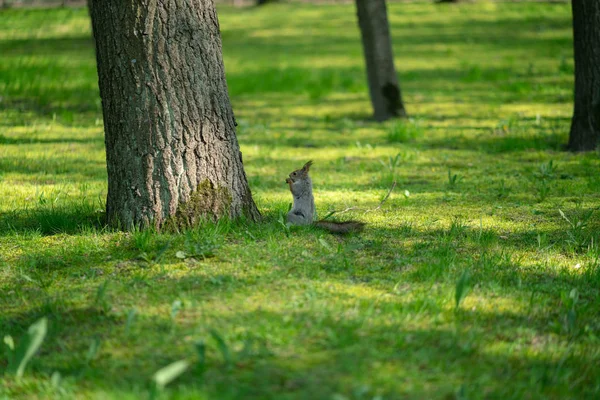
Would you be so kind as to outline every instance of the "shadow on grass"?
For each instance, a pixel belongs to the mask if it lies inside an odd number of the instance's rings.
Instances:
[[[515,152],[542,151],[552,150],[559,151],[565,150],[568,137],[568,129],[548,133],[546,127],[539,127],[534,135],[520,135],[517,133],[496,133],[490,129],[474,138],[461,137],[454,136],[441,139],[426,139],[416,145],[423,149],[441,149],[464,150],[476,152],[483,152],[491,155],[498,154],[502,154]],[[442,128],[445,130],[460,130],[466,127],[454,126],[450,128]]]
[[[334,243],[337,248],[306,248],[309,254],[302,264],[313,272],[312,279],[321,280],[321,273],[331,280],[368,284],[372,282],[386,282],[394,285],[399,281],[422,284],[453,283],[463,270],[470,270],[474,282],[486,290],[492,287],[512,289],[518,287],[528,291],[553,295],[560,291],[578,287],[582,293],[592,295],[600,286],[600,267],[589,265],[583,274],[567,268],[549,268],[541,258],[575,252],[583,255],[588,251],[587,246],[596,242],[595,232],[600,230],[599,221],[592,221],[579,239],[582,244],[579,248],[572,243],[568,227],[511,232],[502,234],[494,230],[473,228],[455,222],[448,228],[420,228],[409,225],[402,225],[395,228],[367,226],[367,231],[361,234],[346,236],[326,235],[325,241]],[[77,273],[85,267],[97,263],[108,265],[118,279],[128,280],[137,271],[145,271],[149,263],[138,257],[139,253],[156,254],[166,251],[164,259],[153,261],[152,266],[181,261],[175,257],[176,251],[185,248],[186,235],[148,232],[141,247],[137,247],[137,240],[130,236],[124,247],[121,243],[90,247],[89,243],[81,247],[72,244],[48,249],[30,250],[15,262],[26,270],[51,272],[65,270]],[[289,249],[283,253],[270,254],[269,243],[279,237],[284,238],[285,234],[278,221],[278,212],[265,214],[262,224],[234,222],[221,232],[216,228],[197,228],[204,235],[216,235],[218,243],[238,243],[246,249],[237,262],[251,269],[261,267],[263,256],[245,258],[252,252],[271,256],[271,263],[287,265],[289,260],[299,257],[302,249]],[[101,223],[84,213],[69,216],[69,223],[65,226],[65,215],[55,216],[59,222],[47,225],[47,230],[40,229],[38,217],[29,229],[16,230],[4,221],[2,235],[37,233],[44,235],[66,233],[71,235],[106,229]],[[208,285],[205,277],[192,276],[188,281],[192,286],[180,285],[181,290],[215,286],[231,291],[252,293],[258,283],[254,278],[242,281],[238,278],[211,279]],[[279,267],[261,278],[269,282],[278,276],[308,278],[303,268]],[[292,229],[292,236],[307,237],[306,243],[318,243],[324,232],[316,228],[303,228]],[[519,259],[522,252],[540,253],[540,259],[524,266]],[[154,295],[163,298],[168,297],[172,287],[159,285],[153,289]],[[187,263],[191,274],[204,263]],[[573,218],[581,210],[564,209],[565,214]],[[366,265],[359,260],[377,258],[378,263]],[[217,262],[229,261],[220,259],[217,251]],[[138,277],[133,277],[132,284],[138,281]]]
[[[372,122],[366,114],[350,116],[346,115],[326,116],[321,118],[297,116],[291,116],[292,120],[297,123],[257,125],[246,125],[248,117],[243,116],[238,135],[241,144],[250,146],[257,145],[269,147],[279,147],[321,149],[336,146],[352,147],[359,142],[363,145],[385,146],[414,151],[436,149],[462,150],[476,152],[482,152],[490,155],[516,153],[525,153],[532,150],[563,150],[568,137],[568,119],[536,125],[529,121],[513,121],[509,131],[482,126],[464,125],[464,121],[448,126],[437,126],[435,120],[429,120],[425,117],[421,118],[421,133],[417,139],[409,139],[400,143],[391,142],[386,138],[391,127]],[[253,106],[253,115],[264,115],[252,121],[268,121],[276,111],[268,105]],[[369,136],[360,136],[351,132],[358,129],[369,129]],[[456,135],[454,131],[479,132],[475,135],[465,136]],[[452,116],[438,116],[437,120],[451,120],[457,118]],[[438,133],[449,132],[444,138]],[[406,123],[399,119],[396,124]],[[335,135],[327,135],[328,131]],[[246,134],[249,129],[252,133]]]
[[[511,337],[503,333],[527,324],[527,320],[500,312],[487,314],[474,311],[463,313],[458,331],[445,327],[425,330],[407,326],[397,318],[386,322],[361,315],[343,318],[339,315],[323,314],[322,310],[281,312],[262,310],[234,313],[204,324],[218,330],[223,339],[221,346],[202,330],[184,339],[180,335],[190,335],[189,327],[180,319],[140,314],[128,330],[125,316],[90,308],[57,307],[51,310],[45,308],[35,309],[23,314],[2,316],[0,320],[14,335],[24,332],[29,324],[42,316],[49,316],[49,334],[39,355],[33,359],[31,369],[34,373],[48,375],[58,370],[65,377],[74,377],[86,383],[127,392],[150,386],[150,378],[155,371],[173,361],[184,358],[197,362],[193,341],[205,339],[206,361],[202,367],[194,366],[172,385],[171,392],[204,392],[224,398],[277,398],[286,394],[300,395],[304,398],[329,399],[336,393],[352,396],[361,393],[393,398],[405,395],[418,398],[452,397],[462,385],[468,394],[483,393],[494,398],[521,396],[554,396],[591,395],[597,388],[594,383],[600,378],[598,369],[589,367],[594,364],[593,354],[562,352],[551,357],[534,356],[515,347]],[[478,337],[469,331],[488,321],[502,321],[493,338]],[[86,354],[95,340],[100,343],[99,353],[91,360],[86,361]],[[409,388],[402,386],[405,381],[413,380],[415,376],[427,384]],[[506,352],[489,352],[488,341],[499,342]],[[271,341],[274,332],[289,332],[284,343]],[[360,383],[367,374],[379,387],[366,387]],[[534,335],[542,349],[547,337]],[[227,349],[229,356],[225,361],[219,347]],[[441,372],[445,378],[431,383]],[[174,280],[164,284],[177,286],[180,282]],[[474,363],[479,366],[476,371],[471,368]],[[64,353],[64,342],[70,345]]]
[[[28,210],[7,212],[0,214],[0,237],[24,234],[40,234],[45,236],[59,234],[68,234],[72,235],[92,231],[99,231],[105,228],[105,222],[104,211],[90,203],[81,203],[76,205],[36,208]]]
[[[446,96],[451,101],[499,104],[533,98],[541,102],[556,101],[563,102],[567,100],[539,92],[539,79],[547,77],[548,73],[527,73],[510,67],[500,68],[488,68],[475,65],[454,68],[418,69],[402,73],[402,82],[408,96],[412,93],[428,96]],[[238,73],[227,73],[228,84],[233,100],[237,95],[278,93],[295,94],[306,93],[310,100],[307,105],[318,103],[332,92],[367,94],[364,67],[273,67],[269,69],[262,68],[258,71],[248,70]],[[9,90],[3,105],[7,109],[13,109],[19,112],[32,112],[42,117],[71,113],[99,112],[98,93],[96,86],[79,85],[75,87],[34,87],[27,98],[19,98],[18,93],[12,94]],[[93,64],[93,44],[90,37],[80,37],[40,39],[36,40],[24,39],[0,41],[0,52],[15,57],[34,54],[43,58],[60,54],[89,59]],[[233,43],[231,52],[238,55],[256,48],[268,48],[270,52],[285,54],[290,47],[294,48],[295,54],[305,52],[307,56],[315,56],[315,49],[300,38],[288,37],[284,43],[271,43],[276,39],[255,37],[244,31]],[[61,79],[51,75],[57,73],[45,63],[18,69],[18,74],[12,80],[27,76],[47,76],[49,81]],[[338,53],[347,54],[349,46],[358,48],[360,42],[348,39],[345,46],[338,41],[319,46],[319,52],[329,55]],[[508,36],[501,44],[491,41],[491,46],[505,46],[518,43],[529,40],[538,44],[539,38],[520,37],[518,33],[517,37]],[[546,86],[571,87],[571,83],[561,79],[560,75],[551,82],[543,81]],[[439,46],[439,35],[426,39]],[[431,103],[433,99],[411,100],[407,103],[418,101]],[[67,67],[57,66],[63,76]],[[14,67],[6,72],[16,74]],[[453,43],[462,34],[448,41]],[[31,93],[37,93],[37,98],[32,98]],[[497,35],[506,38],[506,32]],[[252,50],[251,58],[255,57],[256,52]],[[482,23],[482,30],[488,23]],[[504,21],[498,21],[500,27]],[[403,56],[410,57],[410,53]]]
[[[25,56],[33,54],[46,57],[46,59],[77,54],[81,56],[88,56],[92,61],[94,54],[94,43],[91,35],[86,35],[59,37],[23,39],[6,39],[0,40],[0,50],[4,55],[12,57],[17,56]]]
[[[83,176],[87,179],[103,179],[106,174],[106,170],[105,161],[95,162],[89,158],[73,156],[63,157],[56,155],[35,158],[12,155],[8,156],[3,156],[0,160],[0,170],[4,173],[30,174],[45,177],[52,179],[56,176],[68,176],[73,177],[78,175]]]
[[[5,136],[0,133],[0,145],[17,145],[40,144],[68,144],[72,143],[83,144],[92,144],[98,147],[104,148],[103,136],[85,138],[73,137],[50,138],[38,137],[33,138],[17,137],[19,138]]]
[[[70,282],[68,299],[79,299],[77,307],[26,279],[4,287],[20,300],[0,315],[0,327],[19,338],[38,317],[49,316],[50,333],[39,356],[32,362],[33,373],[49,375],[58,370],[66,377],[74,376],[86,382],[127,391],[145,390],[154,371],[180,358],[197,360],[193,342],[204,338],[207,348],[207,361],[202,374],[193,368],[171,390],[197,391],[233,398],[270,398],[285,393],[301,394],[305,398],[329,398],[335,393],[353,394],[365,373],[381,385],[375,392],[391,397],[400,393],[425,398],[454,393],[463,385],[477,393],[484,389],[491,397],[506,398],[522,390],[525,395],[592,395],[599,371],[591,367],[595,354],[560,350],[560,358],[549,349],[570,336],[561,330],[563,307],[560,303],[560,293],[578,287],[584,303],[578,310],[578,321],[594,323],[597,308],[594,295],[600,282],[600,273],[588,276],[523,267],[499,254],[497,233],[490,231],[481,232],[456,225],[454,230],[371,228],[373,235],[340,238],[341,250],[351,262],[350,271],[337,255],[326,251],[305,266],[309,270],[285,267],[287,260],[300,256],[301,251],[316,252],[312,248],[291,249],[284,254],[270,254],[273,265],[261,266],[261,252],[271,252],[266,243],[272,235],[285,237],[271,214],[262,225],[245,225],[254,239],[243,245],[249,248],[248,255],[237,254],[236,261],[252,274],[241,276],[231,269],[220,272],[205,270],[204,264],[187,263],[186,277],[176,278],[168,271],[157,274],[134,262],[135,250],[111,246],[93,251],[71,247],[33,250],[16,264],[34,281],[38,281],[33,269],[51,285],[54,271],[71,278],[79,274],[81,284]],[[417,300],[394,290],[398,281],[410,287],[419,284],[452,286],[458,270],[466,267],[472,270],[476,293],[494,294],[487,285],[498,285],[518,292],[534,293],[545,302],[555,304],[554,312],[536,312],[534,301],[529,313],[465,309],[453,317],[447,306],[422,294]],[[279,312],[268,309],[221,311],[216,305],[233,296],[249,298],[266,290],[283,290],[287,285],[291,296]],[[372,285],[389,293],[376,299],[342,291],[343,286]],[[401,387],[403,379],[435,377],[442,371],[447,381],[408,389]],[[534,231],[515,233],[505,247],[534,248]],[[311,282],[336,282],[333,307],[310,306],[311,299],[324,301],[335,290],[318,286],[310,293]],[[423,315],[444,315],[440,328],[420,329],[414,323]],[[176,315],[169,317],[167,300],[180,297],[194,299]],[[87,268],[108,255],[116,265],[107,268],[103,279]],[[231,358],[223,362],[223,353],[207,333],[210,328],[219,330]],[[377,253],[382,265],[361,265],[358,261],[363,252]],[[419,242],[403,252],[394,247],[390,236],[400,241]],[[220,241],[240,240],[241,227],[235,226]],[[95,339],[101,343],[99,354],[86,362],[86,355]],[[127,311],[138,307],[152,313],[139,315],[129,324]],[[531,347],[552,355],[534,357],[518,347]],[[109,283],[106,295],[100,299],[98,288],[105,278]],[[565,237],[559,229],[542,232],[551,238]],[[320,236],[315,230],[298,230],[293,235]],[[471,257],[465,247],[480,246],[482,251]],[[523,343],[523,331],[531,332],[530,343]],[[500,352],[488,349],[491,343],[504,349]],[[480,366],[475,372],[468,368],[474,363]],[[396,256],[405,257],[394,267]],[[456,328],[448,325],[456,317]],[[305,280],[305,287],[293,286]],[[578,376],[576,383],[568,376]],[[431,269],[422,274],[419,269]]]

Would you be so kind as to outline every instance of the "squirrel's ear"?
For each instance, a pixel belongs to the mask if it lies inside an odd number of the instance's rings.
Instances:
[[[309,161],[304,165],[302,169],[307,172],[308,172],[313,163],[311,159],[310,161]]]

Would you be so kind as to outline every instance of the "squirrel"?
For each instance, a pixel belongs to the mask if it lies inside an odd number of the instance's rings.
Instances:
[[[364,227],[365,223],[357,221],[337,222],[321,220],[316,222],[316,210],[312,188],[312,182],[309,174],[309,170],[312,165],[312,161],[308,161],[303,167],[290,173],[286,181],[293,196],[293,205],[287,216],[287,222],[294,225],[313,225],[324,229],[332,233],[342,234],[361,231]]]

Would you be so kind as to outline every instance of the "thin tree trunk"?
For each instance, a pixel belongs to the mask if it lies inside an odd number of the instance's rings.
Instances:
[[[596,0],[572,0],[574,43],[575,78],[574,103],[574,110],[570,132],[568,148],[573,151],[581,151],[594,150],[600,143],[600,2]]]
[[[167,224],[177,228],[195,224],[202,218],[238,217],[243,214],[254,220],[260,216],[250,193],[235,132],[235,123],[225,80],[219,27],[213,0],[132,0],[121,2],[90,0],[89,4],[96,47],[100,91],[103,109],[108,178],[107,215],[109,223],[128,229],[137,226],[154,226],[159,228]]]
[[[401,92],[396,71],[394,65],[393,54],[385,0],[356,0],[358,20],[361,33],[371,101],[373,106],[375,119],[381,121],[396,117],[405,117],[406,113],[402,99]]]

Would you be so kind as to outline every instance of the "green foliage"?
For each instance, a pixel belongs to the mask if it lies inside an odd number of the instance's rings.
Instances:
[[[179,360],[168,365],[164,367],[159,370],[153,375],[153,379],[157,386],[162,389],[171,382],[187,370],[189,363],[185,360]]]
[[[382,181],[386,186],[390,185],[397,180],[397,170],[401,163],[402,159],[402,155],[403,154],[399,153],[394,156],[390,156],[385,160],[379,160],[384,169],[384,172]]]
[[[4,343],[8,360],[7,372],[13,375],[17,378],[22,378],[24,374],[26,366],[41,346],[46,336],[48,323],[46,318],[42,318],[29,327],[26,334],[21,339],[16,347],[12,336],[8,335],[4,336]]]
[[[232,365],[232,356],[229,347],[225,341],[219,333],[216,330],[212,329],[209,332],[211,336],[214,340],[221,355],[225,364],[230,369]]]
[[[460,181],[462,181],[463,178],[464,177],[458,174],[453,174],[450,168],[448,170],[448,188],[451,189],[455,189]]]
[[[600,179],[598,154],[571,154],[560,151],[567,139],[572,109],[572,30],[569,4],[475,2],[442,9],[431,3],[388,3],[398,71],[408,112],[416,121],[372,122],[360,41],[353,6],[281,4],[241,10],[222,6],[219,13],[228,83],[248,180],[264,218],[260,223],[202,220],[198,228],[121,232],[105,227],[106,172],[101,110],[88,16],[86,9],[0,11],[0,330],[18,346],[27,341],[30,322],[46,318],[52,327],[20,380],[7,373],[0,377],[0,398],[120,399],[159,398],[275,399],[516,398],[599,398],[599,350],[600,225],[598,218]],[[318,214],[357,207],[334,218],[368,222],[364,232],[346,237],[330,236],[315,228],[287,226],[284,216],[292,199],[284,177],[309,159],[315,160],[312,170]],[[377,207],[394,180],[398,186],[377,212],[358,211]],[[193,207],[179,212],[182,221],[194,217]],[[205,201],[211,188],[201,187],[196,201]],[[10,356],[0,357],[0,372],[8,369]],[[224,207],[229,196],[221,192]]]
[[[576,329],[577,325],[577,316],[576,307],[579,300],[579,293],[576,288],[572,288],[568,293],[564,291],[561,294],[561,299],[564,315],[563,313],[564,329],[571,335],[575,334]]]
[[[418,121],[411,119],[408,120],[404,120],[393,122],[390,127],[388,133],[387,138],[389,142],[394,143],[405,143],[415,139],[423,135],[423,131]]]
[[[469,274],[467,270],[464,270],[459,278],[456,283],[455,292],[455,309],[458,309],[462,301],[466,295],[468,291],[469,285]]]
[[[576,251],[581,249],[593,240],[592,234],[589,229],[590,220],[594,211],[593,209],[581,212],[569,218],[565,214],[562,210],[559,209],[560,216],[568,223],[567,236],[567,243],[573,247]]]
[[[538,171],[533,174],[533,185],[536,190],[537,194],[537,202],[543,202],[548,197],[550,193],[553,180],[556,178],[557,168],[552,159],[546,163],[543,163],[539,165]]]
[[[207,237],[204,235],[199,235],[199,231],[189,231],[185,233],[184,251],[177,251],[176,257],[182,259],[190,258],[199,260],[203,260],[215,256],[215,250],[217,250],[219,246],[212,237]]]
[[[154,380],[155,386],[151,390],[151,394],[150,398],[153,399],[157,397],[157,392],[161,391],[170,383],[185,372],[189,367],[189,362],[186,360],[180,360],[172,363],[156,371],[152,377],[153,382]]]

